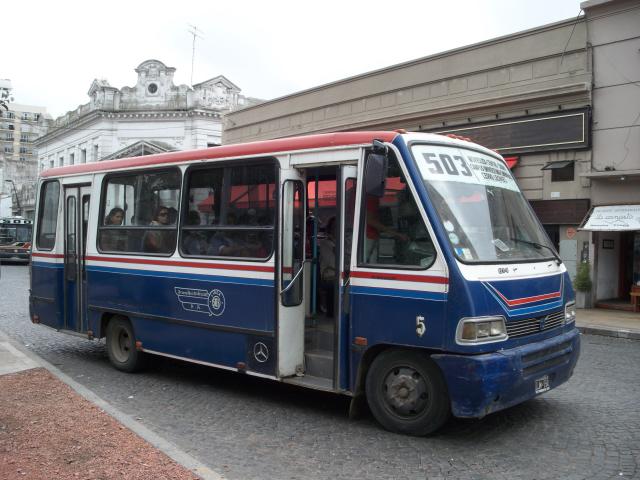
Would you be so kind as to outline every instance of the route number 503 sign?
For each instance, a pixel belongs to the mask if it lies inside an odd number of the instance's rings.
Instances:
[[[483,153],[452,147],[425,145],[413,145],[412,151],[417,162],[424,180],[431,181],[445,181],[466,183],[503,188],[514,191],[519,190],[506,164],[501,160]]]

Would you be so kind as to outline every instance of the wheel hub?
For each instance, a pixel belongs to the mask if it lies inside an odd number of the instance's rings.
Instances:
[[[406,367],[392,369],[386,376],[383,387],[385,391],[385,400],[392,411],[402,416],[414,416],[423,411],[427,404],[428,398],[426,391],[426,384],[422,376],[414,369]]]

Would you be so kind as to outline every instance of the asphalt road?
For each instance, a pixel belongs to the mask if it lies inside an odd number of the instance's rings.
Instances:
[[[28,269],[21,265],[3,265],[0,283],[0,329],[127,414],[227,478],[232,479],[524,479],[603,479],[640,478],[640,341],[584,335],[581,357],[573,377],[567,384],[523,404],[480,420],[452,420],[436,435],[425,439],[386,433],[369,415],[354,421],[348,419],[348,398],[310,391],[265,380],[159,358],[147,372],[139,374],[123,374],[109,366],[104,344],[61,334],[45,327],[32,325],[28,319]]]

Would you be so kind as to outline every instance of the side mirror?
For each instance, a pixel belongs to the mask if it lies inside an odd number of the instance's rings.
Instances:
[[[385,189],[385,181],[388,163],[388,157],[385,155],[377,153],[369,153],[366,159],[365,176],[365,190],[368,196],[383,197]]]

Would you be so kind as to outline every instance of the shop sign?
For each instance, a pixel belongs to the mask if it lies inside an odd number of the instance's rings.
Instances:
[[[640,205],[616,205],[614,206],[602,206],[594,207],[591,211],[585,218],[580,228],[583,230],[596,231],[631,231],[640,230]]]

